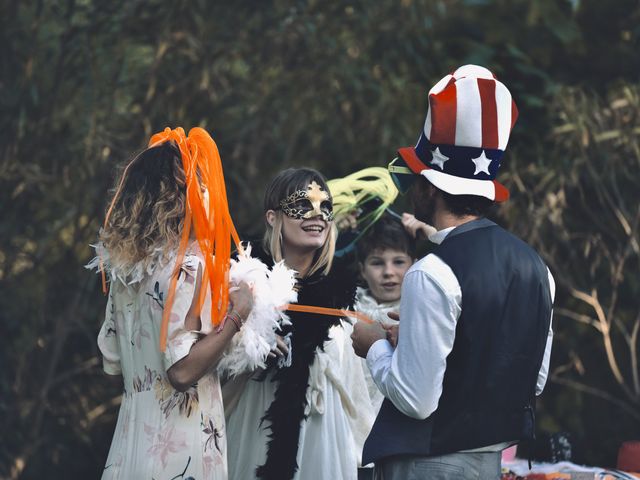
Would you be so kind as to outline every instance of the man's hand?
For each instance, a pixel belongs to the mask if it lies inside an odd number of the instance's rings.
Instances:
[[[394,325],[385,325],[384,328],[386,332],[386,338],[392,346],[393,348],[397,347],[399,327],[398,323]]]
[[[372,344],[378,340],[387,338],[386,330],[378,323],[367,324],[363,322],[358,321],[354,326],[351,336],[354,350],[359,357],[366,358],[368,352]]]
[[[393,320],[399,321],[400,319],[399,313],[394,311],[389,311],[387,314],[388,317]]]
[[[389,342],[393,348],[397,347],[399,327],[399,324],[394,324],[390,325],[383,325],[386,332],[386,337]],[[390,319],[398,321],[400,320],[399,313],[394,311],[391,311],[386,314]]]
[[[342,231],[355,230],[357,227],[357,220],[359,212],[355,210],[351,210],[353,211],[348,212],[340,217],[341,218],[336,219],[336,226],[341,233]]]
[[[422,238],[427,239],[431,235],[437,231],[433,226],[427,224],[416,219],[414,215],[405,212],[402,215],[402,223],[405,229],[413,238],[417,239]]]

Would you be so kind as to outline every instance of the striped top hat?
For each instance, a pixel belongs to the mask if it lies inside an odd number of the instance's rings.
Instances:
[[[437,188],[454,195],[478,195],[499,202],[509,199],[508,189],[495,179],[512,129],[518,116],[518,111],[509,91],[487,68],[474,65],[464,65],[440,80],[429,92],[428,98],[429,102],[427,115],[423,130],[415,147],[405,147],[398,150],[399,157],[389,164],[389,170],[401,191],[405,192],[415,179],[416,174],[424,176]]]

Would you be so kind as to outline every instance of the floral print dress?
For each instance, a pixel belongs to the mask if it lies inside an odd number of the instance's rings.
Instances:
[[[210,304],[205,303],[202,310],[202,332],[188,331],[185,326],[185,319],[194,296],[197,271],[204,261],[197,255],[187,253],[179,273],[169,326],[166,352],[159,350],[160,326],[171,274],[175,269],[175,260],[148,265],[124,277],[114,269],[108,267],[112,281],[106,312],[106,318],[98,337],[98,344],[103,356],[103,367],[107,374],[123,376],[124,392],[114,435],[102,478],[107,479],[192,480],[227,479],[225,427],[224,415],[218,378],[214,372],[208,373],[185,392],[179,392],[172,387],[166,373],[171,366],[189,353],[191,347],[201,335],[212,331],[209,320]]]

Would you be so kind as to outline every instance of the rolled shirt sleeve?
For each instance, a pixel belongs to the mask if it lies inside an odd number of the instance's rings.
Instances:
[[[442,384],[446,367],[446,359],[453,347],[456,326],[461,310],[461,293],[459,283],[450,268],[436,256],[431,254],[415,264],[406,274],[403,282],[400,310],[400,323],[398,345],[395,351],[387,340],[379,340],[373,344],[367,355],[367,363],[374,381],[382,393],[405,415],[419,419],[427,418],[437,408],[442,389]]]

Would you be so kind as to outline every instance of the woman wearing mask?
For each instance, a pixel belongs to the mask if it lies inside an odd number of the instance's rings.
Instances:
[[[358,404],[368,402],[361,363],[352,352],[349,336],[351,324],[340,317],[295,311],[287,311],[292,324],[284,327],[280,333],[289,346],[277,350],[279,358],[272,360],[266,369],[255,372],[248,378],[231,379],[223,388],[223,392],[233,392],[233,398],[225,397],[229,451],[229,479],[242,480],[256,478],[274,480],[311,479],[357,479],[358,451],[356,437],[364,435],[374,418],[359,419]],[[355,293],[355,279],[333,265],[336,231],[333,221],[332,199],[323,176],[314,169],[301,168],[285,170],[275,177],[266,190],[264,201],[266,228],[262,252],[254,251],[268,266],[283,259],[287,266],[297,271],[298,304],[343,309],[352,307]]]

